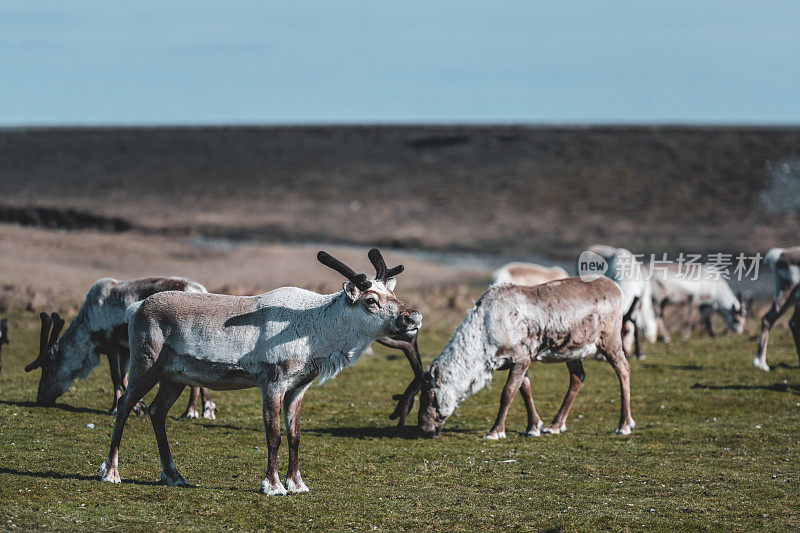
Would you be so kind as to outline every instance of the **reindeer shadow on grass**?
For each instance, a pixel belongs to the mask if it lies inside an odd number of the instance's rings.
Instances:
[[[0,474],[6,474],[45,479],[69,480],[84,481],[91,481],[100,483],[96,475],[89,475],[69,473],[58,472],[50,470],[38,472],[36,471],[27,471],[4,467],[0,468]],[[159,486],[160,483],[153,481],[149,481],[129,480],[123,479],[122,484],[128,484],[146,486]]]
[[[690,371],[713,370],[718,368],[714,366],[705,366],[694,364],[681,365],[677,365],[673,364],[663,365],[652,363],[640,363],[641,368],[648,369],[652,369],[667,368],[673,370],[686,371]]]
[[[421,439],[422,437],[416,426],[387,426],[381,427],[370,426],[366,427],[343,427],[311,428],[303,431],[304,433],[313,434],[319,436],[329,436],[341,438],[363,439],[382,438],[398,438],[410,440]],[[468,433],[471,431],[464,429],[445,429],[443,433]]]
[[[0,404],[18,407],[31,408],[52,408],[74,413],[96,414],[101,415],[108,415],[107,411],[98,409],[83,407],[77,407],[62,403],[58,403],[51,405],[42,405],[32,401],[22,401],[0,400]]]
[[[788,393],[800,396],[800,384],[775,383],[771,385],[715,385],[696,383],[690,387],[692,389],[715,390],[759,390],[777,392],[788,392]]]

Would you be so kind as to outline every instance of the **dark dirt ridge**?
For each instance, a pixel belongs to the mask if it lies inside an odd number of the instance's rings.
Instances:
[[[595,242],[609,242],[641,251],[762,251],[771,246],[796,244],[800,223],[798,214],[768,217],[759,206],[758,195],[766,186],[766,163],[800,155],[800,127],[694,127],[672,126],[545,127],[521,126],[310,126],[306,127],[65,128],[0,130],[0,202],[10,208],[39,206],[81,210],[95,216],[116,218],[135,227],[171,232],[195,232],[214,237],[279,241],[313,240],[435,249],[453,249],[511,253],[544,253],[571,258],[576,250]]]
[[[22,207],[0,205],[0,222],[16,224],[23,226],[67,230],[91,229],[103,231],[120,232],[131,230],[135,227],[128,221],[118,217],[107,217],[69,208],[37,207],[32,206]]]

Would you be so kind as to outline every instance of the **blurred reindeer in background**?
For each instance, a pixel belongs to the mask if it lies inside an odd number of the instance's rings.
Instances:
[[[669,305],[685,305],[684,338],[688,339],[699,315],[710,337],[715,336],[711,321],[713,313],[718,313],[731,331],[739,335],[743,332],[746,320],[746,305],[740,294],[735,294],[725,279],[716,275],[705,265],[698,265],[698,271],[691,275],[682,274],[677,265],[673,263],[662,269],[652,269],[652,297],[660,334],[665,343],[670,341],[670,335],[664,322],[664,310]]]
[[[532,263],[513,262],[507,264],[493,272],[491,285],[495,285],[505,283],[527,286],[535,286],[550,281],[567,278],[568,274],[564,269],[558,266],[548,267]]]
[[[789,323],[796,347],[798,357],[800,361],[800,246],[789,248],[774,248],[769,250],[764,258],[764,262],[772,268],[774,276],[775,288],[775,293],[772,305],[763,318],[757,353],[753,360],[753,366],[766,371],[771,370],[766,361],[766,353],[770,330],[774,324],[790,307],[794,306],[794,311]]]

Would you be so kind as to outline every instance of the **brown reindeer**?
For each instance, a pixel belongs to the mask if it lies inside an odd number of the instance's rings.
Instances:
[[[446,419],[461,401],[482,388],[491,380],[493,370],[509,369],[508,381],[501,396],[501,405],[494,425],[486,437],[492,439],[505,438],[505,418],[517,389],[522,393],[529,416],[525,436],[537,436],[541,433],[559,433],[565,430],[568,413],[584,378],[581,360],[599,350],[619,374],[621,394],[621,413],[617,433],[628,434],[635,424],[630,415],[629,398],[629,367],[622,349],[621,333],[623,321],[629,320],[633,304],[623,316],[621,291],[615,283],[603,277],[587,283],[575,277],[532,287],[505,285],[493,286],[477,301],[440,355],[424,374],[416,341],[381,339],[381,344],[402,350],[411,363],[415,377],[403,394],[393,397],[399,402],[390,418],[399,418],[399,425],[403,425],[418,392],[422,391],[419,419],[420,430],[427,437],[437,437]],[[549,363],[565,362],[570,372],[570,385],[559,412],[549,427],[544,428],[533,402],[528,367],[534,361]]]

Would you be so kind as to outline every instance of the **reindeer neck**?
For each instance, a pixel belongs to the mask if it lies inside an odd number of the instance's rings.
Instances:
[[[327,319],[310,324],[314,346],[312,352],[312,358],[318,373],[318,381],[320,385],[337,374],[345,368],[354,365],[369,345],[377,338],[381,336],[381,332],[376,332],[372,335],[366,333],[361,325],[360,320],[363,314],[348,303],[345,293],[341,291],[332,295],[324,310]]]
[[[458,404],[470,395],[480,390],[491,381],[493,371],[496,365],[495,356],[497,349],[491,343],[487,336],[484,325],[486,306],[475,305],[469,312],[437,359],[441,372],[441,385],[435,389],[443,415],[449,416]]]
[[[85,302],[77,314],[57,342],[60,350],[64,355],[70,357],[87,356],[89,351],[93,348],[91,338],[91,329],[88,320],[87,304]]]

